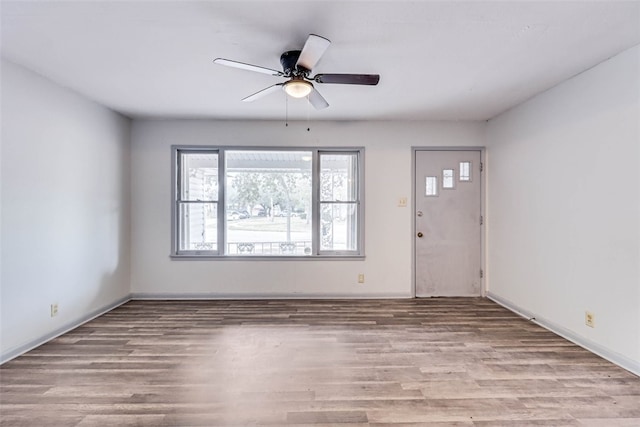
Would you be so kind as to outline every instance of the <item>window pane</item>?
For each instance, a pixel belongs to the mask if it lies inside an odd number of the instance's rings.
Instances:
[[[437,177],[433,176],[427,176],[425,180],[425,196],[437,196],[438,192],[438,190]]]
[[[469,161],[465,161],[460,163],[459,181],[471,181],[471,162]]]
[[[443,188],[446,189],[453,189],[454,187],[454,170],[452,169],[444,169],[442,173],[443,178]]]
[[[213,251],[217,251],[217,203],[179,203],[178,216],[179,238],[179,246],[178,250],[185,251],[201,250]]]
[[[227,245],[224,252],[228,255],[312,255],[311,193],[312,189],[312,151],[280,151],[230,150],[225,153],[226,163],[226,187],[225,197]]]
[[[357,179],[358,175],[357,164],[358,156],[356,153],[324,154],[320,153],[320,201],[358,201],[357,188]]]
[[[322,203],[320,215],[321,224],[320,237],[321,237],[320,250],[325,251],[358,251],[358,234],[357,236],[358,225],[357,221],[358,217],[358,205],[354,203]]]
[[[179,200],[188,201],[218,201],[218,153],[196,153],[182,152],[180,155],[180,164],[181,176]]]

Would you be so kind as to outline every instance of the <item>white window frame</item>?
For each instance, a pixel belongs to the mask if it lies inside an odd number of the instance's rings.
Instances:
[[[364,147],[289,147],[271,146],[267,147],[259,146],[201,146],[173,145],[171,149],[172,163],[171,224],[171,248],[170,257],[176,259],[192,259],[233,260],[268,259],[278,260],[289,259],[304,260],[333,258],[338,259],[365,258],[364,245]],[[312,199],[311,203],[312,251],[311,255],[226,255],[227,239],[225,231],[227,227],[225,190],[226,186],[226,168],[225,155],[226,151],[308,151],[312,153]],[[179,220],[180,192],[180,153],[218,153],[217,246],[217,250],[179,250],[180,234]],[[357,214],[356,238],[357,248],[351,251],[341,250],[320,250],[320,154],[355,154],[357,159],[357,170],[356,199],[352,203],[356,204]]]

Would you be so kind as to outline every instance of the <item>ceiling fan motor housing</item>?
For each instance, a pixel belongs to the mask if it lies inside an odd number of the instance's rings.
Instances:
[[[280,58],[280,62],[283,68],[286,77],[304,75],[310,71],[301,66],[296,67],[301,51],[299,50],[291,50],[283,53]]]

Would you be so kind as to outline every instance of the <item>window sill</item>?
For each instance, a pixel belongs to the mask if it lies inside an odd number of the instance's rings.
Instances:
[[[259,255],[255,256],[229,256],[207,255],[181,254],[174,254],[170,255],[170,260],[179,261],[183,260],[186,261],[305,261],[338,260],[365,260],[365,255],[327,255],[305,256],[263,256]]]

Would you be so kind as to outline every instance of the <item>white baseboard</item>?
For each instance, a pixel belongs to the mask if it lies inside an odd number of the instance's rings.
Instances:
[[[325,299],[329,300],[334,299],[409,299],[414,297],[409,293],[360,294],[335,293],[327,294],[281,294],[277,293],[265,294],[230,294],[208,293],[132,293],[130,297],[133,300],[258,300],[297,299]]]
[[[43,344],[80,326],[85,323],[98,317],[131,300],[130,296],[126,296],[108,305],[93,311],[88,314],[68,323],[57,329],[25,344],[13,348],[5,352],[0,355],[0,364],[7,362]]]
[[[487,297],[498,304],[519,315],[560,336],[611,362],[640,377],[640,362],[629,358],[582,337],[567,329],[559,325],[545,319],[527,310],[522,308],[499,296],[488,292]]]

